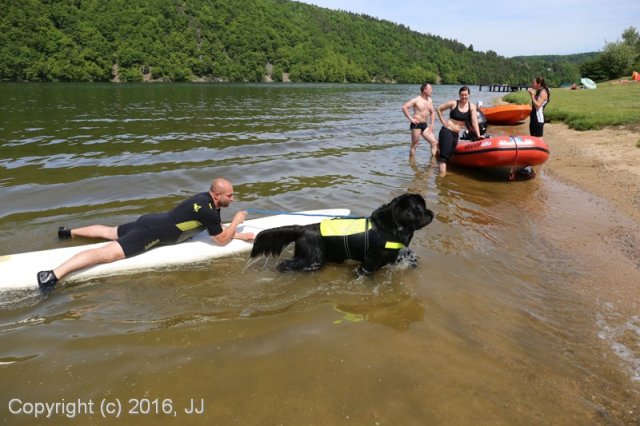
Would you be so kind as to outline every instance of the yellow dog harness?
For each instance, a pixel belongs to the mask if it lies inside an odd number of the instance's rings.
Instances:
[[[325,220],[320,223],[320,232],[323,237],[332,237],[331,240],[335,238],[341,240],[346,258],[357,260],[362,260],[358,253],[361,252],[363,257],[371,247],[381,246],[387,249],[400,250],[406,246],[400,242],[381,240],[377,233],[372,230],[373,225],[368,218],[360,219],[331,219]]]

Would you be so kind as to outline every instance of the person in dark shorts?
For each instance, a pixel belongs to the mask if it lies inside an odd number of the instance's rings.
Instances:
[[[198,194],[182,202],[169,212],[143,215],[135,221],[114,227],[95,225],[73,229],[61,227],[58,231],[59,238],[63,239],[76,237],[97,238],[112,240],[112,242],[101,247],[80,252],[53,270],[38,272],[37,278],[40,289],[47,291],[52,290],[58,281],[71,272],[101,263],[108,263],[140,254],[157,246],[179,243],[206,229],[214,242],[219,245],[227,245],[233,238],[250,241],[256,237],[253,233],[237,233],[236,228],[245,220],[247,212],[243,211],[236,213],[230,225],[224,228],[221,223],[220,208],[229,206],[234,199],[233,188],[230,182],[223,178],[216,178],[211,184],[208,192]]]
[[[477,117],[476,106],[469,101],[470,89],[466,86],[459,88],[459,100],[453,100],[446,102],[439,106],[436,110],[439,119],[442,123],[442,127],[439,133],[439,154],[438,158],[439,174],[442,177],[446,175],[447,164],[453,156],[456,148],[460,132],[463,128],[467,128],[471,132],[475,132],[476,135],[482,135],[479,128]],[[445,120],[443,114],[444,110],[450,110],[449,120]]]
[[[550,91],[543,77],[535,77],[532,82],[532,87],[527,89],[532,101],[532,110],[530,116],[530,123],[529,128],[531,136],[539,137],[543,137],[543,129],[545,121],[544,114],[544,109],[550,100]]]
[[[420,95],[408,101],[402,106],[402,110],[405,116],[410,122],[411,137],[410,158],[415,157],[417,147],[421,136],[431,145],[431,155],[435,158],[438,143],[433,133],[433,129],[435,121],[435,114],[433,104],[431,97],[432,91],[432,86],[425,82],[420,88]],[[409,111],[413,108],[413,114]]]

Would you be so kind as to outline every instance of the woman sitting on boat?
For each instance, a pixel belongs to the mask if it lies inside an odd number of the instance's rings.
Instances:
[[[459,89],[459,100],[453,100],[446,102],[439,106],[436,110],[439,119],[442,123],[442,127],[439,133],[439,154],[438,158],[439,174],[442,177],[446,175],[447,163],[451,160],[456,148],[460,132],[464,127],[477,135],[482,135],[478,125],[476,106],[471,103],[469,98],[470,90],[466,85]],[[445,120],[442,113],[446,110],[450,110],[449,120]]]

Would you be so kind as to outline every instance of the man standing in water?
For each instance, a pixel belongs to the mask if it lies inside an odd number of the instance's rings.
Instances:
[[[435,121],[435,112],[431,98],[432,90],[432,86],[427,83],[423,83],[420,89],[420,95],[407,102],[401,107],[404,114],[410,122],[411,138],[410,159],[415,156],[417,146],[421,135],[431,146],[431,154],[434,158],[438,149],[438,142],[433,133],[433,128]],[[413,117],[408,109],[413,108]],[[430,124],[426,123],[430,120]]]
[[[184,201],[169,212],[143,215],[134,222],[114,227],[95,225],[73,229],[61,227],[58,231],[59,239],[65,239],[75,237],[100,238],[113,241],[101,247],[80,252],[53,270],[38,272],[37,279],[40,289],[44,291],[51,291],[58,281],[71,272],[98,264],[108,263],[141,254],[156,246],[180,243],[188,239],[206,228],[214,243],[223,246],[235,239],[250,241],[255,238],[254,233],[237,233],[236,229],[245,219],[247,212],[243,211],[236,213],[230,225],[223,228],[220,216],[220,208],[229,206],[234,199],[233,188],[230,182],[223,178],[216,178],[211,184],[208,192],[198,194]]]

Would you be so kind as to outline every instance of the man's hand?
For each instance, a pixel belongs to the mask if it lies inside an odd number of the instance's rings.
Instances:
[[[255,238],[255,234],[250,232],[243,233],[241,232],[235,232],[233,238],[245,241],[253,241]],[[235,223],[237,227],[239,224],[243,223],[247,215],[247,211],[238,211],[234,216],[232,223]]]
[[[243,223],[246,218],[247,214],[247,211],[240,211],[235,214],[233,220],[231,221],[237,225]]]
[[[212,236],[212,239],[219,245],[223,246],[229,243],[233,239],[238,239],[238,235],[244,234],[236,232],[237,227],[244,222],[247,215],[247,211],[240,211],[235,214],[231,223],[227,226],[223,226],[223,231],[216,235]],[[249,237],[245,238],[239,238],[242,239],[248,239]],[[245,233],[249,235],[253,235],[249,233]]]
[[[255,234],[253,233],[235,233],[234,238],[237,239],[245,241],[251,241],[255,240]]]

